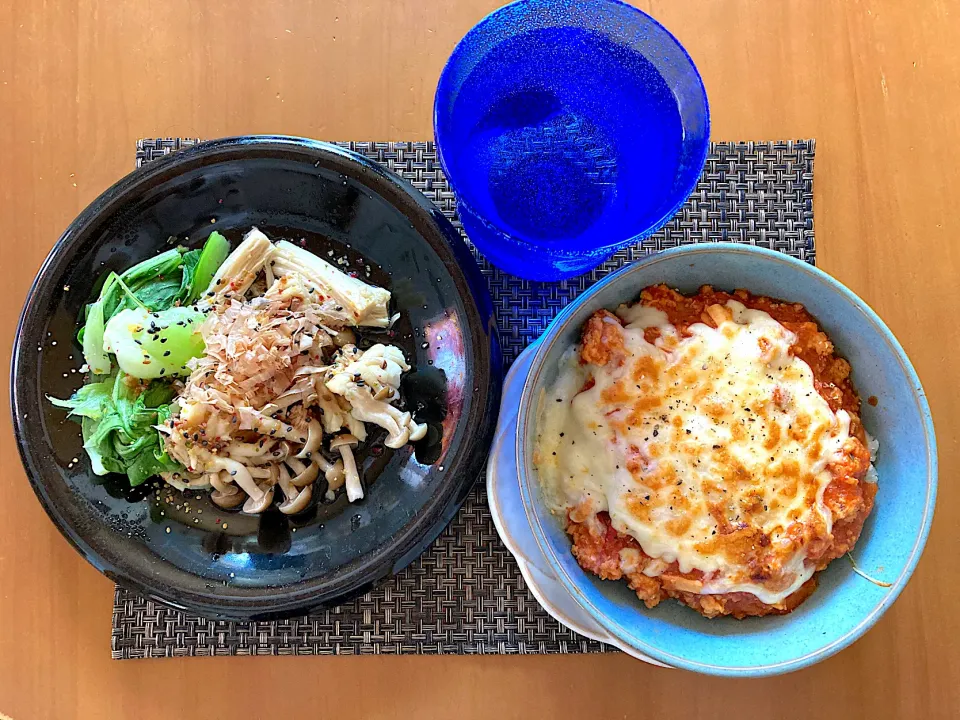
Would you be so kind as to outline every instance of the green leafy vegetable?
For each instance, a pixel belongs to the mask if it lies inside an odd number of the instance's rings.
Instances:
[[[64,400],[48,396],[48,400],[55,406],[70,409],[70,416],[81,416],[95,420],[99,420],[103,416],[105,404],[111,400],[113,392],[114,377],[110,376],[103,381],[89,383],[78,389],[70,399]]]
[[[163,439],[156,427],[171,416],[170,402],[175,395],[175,390],[168,384],[155,382],[144,386],[121,371],[100,381],[84,385],[68,400],[49,398],[54,405],[70,409],[70,416],[80,416],[85,449],[90,457],[94,472],[100,476],[111,472],[127,474],[131,486],[137,486],[156,473],[183,469],[180,465],[169,457],[164,450]]]
[[[228,254],[230,243],[221,235],[214,231],[208,238],[202,250],[171,249],[138,264],[120,274],[110,273],[105,281],[97,300],[85,308],[85,323],[78,333],[78,338],[83,346],[84,358],[94,374],[108,374],[111,369],[110,359],[104,346],[104,331],[110,320],[120,312],[137,308],[157,312],[193,303],[202,295],[213,276]]]
[[[187,361],[204,353],[204,343],[197,329],[205,316],[191,304],[201,297],[229,252],[229,244],[223,236],[213,231],[200,251],[173,248],[117,274],[113,271],[107,276],[97,299],[85,307],[78,335],[86,362],[95,378],[67,400],[49,398],[54,405],[70,410],[70,415],[80,419],[85,448],[96,474],[125,473],[132,487],[161,472],[183,469],[165,453],[163,439],[156,427],[171,417],[175,392],[168,379],[185,374]],[[111,354],[116,356],[118,370],[112,364]]]
[[[87,322],[83,329],[84,333],[82,340],[84,357],[93,374],[104,374],[110,371],[111,366],[110,361],[103,348],[103,335],[105,327],[103,308],[99,302],[91,306],[87,314]]]
[[[180,296],[187,298],[191,298],[196,268],[202,253],[202,250],[194,250],[183,254],[181,271],[182,273],[180,289]],[[200,288],[201,295],[205,288]],[[211,237],[215,234],[214,232]]]
[[[210,235],[203,248],[197,263],[188,301],[193,302],[199,299],[206,290],[219,268],[227,257],[230,250],[228,241],[215,230]]]

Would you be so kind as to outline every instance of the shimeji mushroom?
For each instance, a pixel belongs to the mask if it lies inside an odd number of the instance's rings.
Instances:
[[[333,434],[340,431],[343,427],[346,413],[340,407],[336,397],[327,389],[322,379],[316,375],[314,382],[314,386],[317,392],[317,404],[321,412],[324,431],[328,434]]]
[[[334,464],[329,461],[319,451],[312,457],[310,465],[305,464],[296,456],[283,459],[296,474],[291,480],[298,488],[314,482],[321,471],[330,488],[335,489],[343,485],[344,477],[344,467],[342,459],[338,459]]]
[[[192,474],[179,472],[166,472],[161,474],[166,483],[182,491],[205,489],[210,487],[210,476],[207,472],[197,476]]]
[[[302,459],[311,459],[320,449],[323,437],[323,429],[317,420],[310,419],[308,423],[308,432],[307,439],[302,450],[296,457]]]
[[[410,413],[402,412],[388,403],[398,395],[401,373],[409,368],[399,348],[377,344],[361,354],[355,347],[349,346],[342,349],[328,372],[327,389],[346,400],[350,407],[350,417],[359,424],[371,421],[387,430],[388,437],[385,443],[388,447],[399,448],[408,442],[421,439],[426,433],[426,426],[414,422]]]
[[[232,480],[249,496],[243,506],[243,511],[250,514],[256,514],[262,512],[268,508],[272,502],[274,493],[272,485],[265,490],[258,486],[248,468],[241,463],[230,458],[218,457],[216,461],[217,466],[228,473]]]
[[[218,506],[225,509],[235,508],[246,500],[246,494],[230,481],[230,475],[225,471],[220,471],[215,473],[210,473],[211,478],[210,481],[214,491],[211,495],[211,500]]]
[[[290,515],[302,512],[308,505],[312,497],[312,490],[309,484],[299,490],[293,483],[288,469],[286,465],[280,465],[278,470],[279,474],[279,478],[278,483],[286,499],[280,504],[279,509],[282,513]],[[290,458],[286,463],[290,464]]]
[[[342,459],[338,459],[336,463],[330,464],[322,456],[318,459],[323,469],[325,463],[329,466],[329,470],[325,470],[325,477],[328,483],[325,498],[330,501],[334,500],[336,491],[344,485],[345,481],[345,477],[344,464]]]
[[[351,416],[358,421],[374,423],[387,430],[388,434],[385,445],[391,448],[400,448],[408,442],[421,439],[426,435],[427,425],[416,423],[409,412],[403,412],[386,402],[376,400],[367,388],[350,382],[343,389],[345,399],[351,404]]]
[[[340,434],[330,441],[330,450],[339,450],[343,461],[347,497],[350,502],[363,498],[363,490],[352,449],[358,445],[359,441],[355,436],[348,434]]]
[[[335,463],[331,463],[327,460],[322,455],[318,455],[315,459],[315,461],[323,472],[325,478],[328,483],[328,489],[336,489],[343,485],[345,475],[344,472],[344,467],[342,459],[338,459]]]
[[[300,377],[289,389],[285,391],[272,402],[262,408],[261,413],[267,416],[272,416],[281,410],[289,407],[299,402],[303,402],[305,406],[312,404],[315,401],[316,391],[310,377]]]
[[[249,496],[242,508],[244,513],[253,514],[258,514],[263,512],[269,508],[273,501],[274,493],[274,488],[271,486],[264,491],[258,487],[259,499],[255,496]]]
[[[313,461],[308,465],[303,463],[295,457],[286,459],[286,464],[294,474],[291,478],[290,481],[294,486],[300,488],[311,485],[315,481],[319,474],[319,465]]]
[[[367,432],[364,423],[350,412],[349,411],[345,417],[347,429],[348,432],[356,437],[361,442],[367,439]]]

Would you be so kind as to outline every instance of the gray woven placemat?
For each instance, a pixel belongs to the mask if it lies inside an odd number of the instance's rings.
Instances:
[[[600,652],[611,649],[568,630],[546,614],[526,588],[515,562],[499,539],[490,516],[481,482],[461,511],[435,543],[409,568],[352,602],[303,617],[273,622],[213,621],[176,611],[117,586],[113,610],[112,656],[118,659],[179,656],[233,655],[557,653]],[[477,256],[489,284],[507,364],[540,335],[561,307],[607,272],[651,252],[695,242],[734,241],[774,248],[811,263],[815,262],[812,194],[814,141],[714,144],[698,186],[684,207],[659,233],[618,254],[588,275],[557,283],[528,282],[502,273]],[[440,168],[432,143],[341,143],[402,175],[440,207],[459,229],[455,199]],[[197,141],[177,139],[141,140],[137,147],[137,166]]]

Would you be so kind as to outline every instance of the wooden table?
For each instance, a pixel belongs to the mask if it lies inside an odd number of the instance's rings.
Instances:
[[[652,668],[624,656],[232,658],[114,662],[109,653],[112,586],[73,551],[49,522],[27,486],[13,442],[7,410],[0,414],[3,496],[0,506],[0,712],[18,720],[89,718],[203,718],[290,717],[299,708],[318,716],[382,718],[645,717],[715,718],[725,708],[740,718],[941,718],[960,716],[960,553],[955,531],[960,522],[958,433],[960,429],[960,326],[949,312],[960,300],[960,112],[960,6],[949,1],[662,0],[641,4],[680,37],[701,69],[710,95],[715,140],[816,138],[816,228],[819,265],[864,297],[888,323],[910,354],[927,389],[938,430],[942,478],[936,523],[917,573],[893,609],[857,644],[817,667],[766,681],[732,681]],[[439,70],[455,43],[497,0],[175,0],[160,3],[135,0],[7,0],[0,4],[0,255],[7,300],[0,309],[3,362],[8,362],[15,320],[34,273],[62,229],[89,201],[131,168],[134,141],[140,136],[201,136],[278,132],[328,139],[420,140],[431,137],[430,105]]]

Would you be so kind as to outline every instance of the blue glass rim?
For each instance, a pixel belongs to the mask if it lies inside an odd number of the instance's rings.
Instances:
[[[681,208],[695,188],[709,153],[711,125],[709,101],[701,74],[684,46],[666,27],[649,14],[621,0],[589,0],[589,4],[581,0],[515,0],[487,14],[470,29],[456,45],[441,70],[434,98],[433,121],[434,134],[437,156],[447,180],[457,199],[457,204],[498,234],[509,237],[508,233],[476,211],[468,199],[463,195],[444,155],[444,144],[440,134],[441,97],[450,81],[454,67],[477,39],[502,15],[513,11],[523,5],[565,5],[588,4],[603,9],[615,8],[639,15],[652,27],[679,50],[699,88],[704,111],[704,139],[699,153],[690,160],[699,170],[690,183],[679,192],[677,201],[645,229],[633,235],[596,248],[598,252],[612,254],[618,250],[641,241],[661,229]],[[529,241],[523,240],[526,244],[535,245]]]

